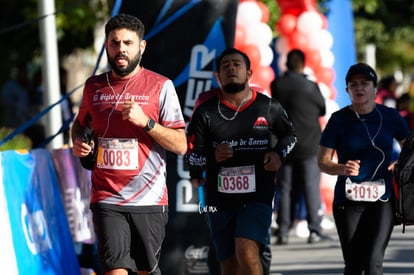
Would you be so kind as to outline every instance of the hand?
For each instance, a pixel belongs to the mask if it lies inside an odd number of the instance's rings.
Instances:
[[[145,127],[147,123],[149,118],[145,115],[142,109],[138,104],[134,102],[132,96],[129,100],[125,100],[124,104],[122,106],[122,118],[123,120],[127,120],[136,125],[142,128],[144,128]]]
[[[94,141],[92,140],[89,145],[84,137],[77,137],[77,138],[73,140],[73,144],[72,151],[75,156],[82,157],[86,157],[91,151],[94,146]]]
[[[264,158],[264,169],[267,171],[278,171],[282,163],[280,158],[278,154],[275,152],[266,152]]]
[[[359,172],[360,164],[360,160],[349,160],[345,163],[344,170],[344,175],[353,176],[358,176]]]
[[[233,151],[231,146],[227,143],[221,143],[223,144],[219,144],[216,148],[215,154],[215,158],[217,162],[221,162],[233,157]]]
[[[394,172],[394,168],[397,162],[397,160],[396,160],[392,162],[391,163],[388,167],[388,170]]]

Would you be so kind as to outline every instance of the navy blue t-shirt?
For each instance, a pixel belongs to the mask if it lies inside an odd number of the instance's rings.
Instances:
[[[358,116],[347,106],[332,114],[322,134],[321,138],[320,145],[328,148],[335,149],[338,157],[338,163],[344,164],[349,160],[360,160],[360,166],[359,175],[354,177],[348,177],[354,182],[371,181],[373,180],[384,179],[386,184],[386,192],[381,199],[386,199],[390,197],[392,184],[392,172],[388,170],[388,166],[392,162],[393,142],[394,138],[400,140],[406,139],[410,132],[406,122],[395,109],[387,107],[383,105],[376,105],[375,109],[371,112],[367,114]],[[340,175],[337,179],[334,196],[334,204],[342,203],[346,200],[345,193],[345,181],[347,177]]]

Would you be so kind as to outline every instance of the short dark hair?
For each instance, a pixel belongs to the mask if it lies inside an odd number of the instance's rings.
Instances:
[[[107,38],[109,34],[109,33],[114,30],[118,29],[123,28],[136,32],[139,38],[142,40],[144,36],[145,31],[145,27],[141,20],[134,16],[132,15],[123,13],[113,17],[109,20],[105,26],[105,34]]]
[[[303,67],[305,63],[305,56],[304,52],[298,49],[292,49],[287,55],[287,60],[286,65],[289,71],[290,70],[297,71]]]
[[[247,70],[249,70],[251,65],[248,55],[243,52],[237,49],[233,48],[226,48],[216,59],[216,66],[215,71],[218,72],[220,71],[220,65],[223,58],[228,55],[233,54],[240,54],[245,62],[245,63]]]

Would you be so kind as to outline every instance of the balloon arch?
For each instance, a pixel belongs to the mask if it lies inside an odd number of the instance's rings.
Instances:
[[[272,31],[268,24],[270,13],[268,7],[263,3],[257,0],[241,0],[238,7],[236,22],[235,41],[235,47],[246,53],[250,57],[253,74],[250,82],[263,88],[270,94],[270,84],[275,77],[275,69],[281,72],[286,71],[286,55],[292,49],[300,49],[305,53],[306,61],[305,73],[317,82],[325,99],[327,107],[327,115],[320,120],[322,129],[326,124],[327,120],[332,112],[339,108],[334,100],[336,96],[336,91],[333,85],[335,78],[335,73],[333,68],[335,57],[331,50],[333,43],[333,37],[327,29],[327,18],[317,10],[315,0],[277,0],[281,13],[275,27],[279,34],[272,48],[273,36]],[[329,213],[332,199],[333,178],[323,174],[321,184],[322,196]],[[271,64],[277,64],[274,70]]]

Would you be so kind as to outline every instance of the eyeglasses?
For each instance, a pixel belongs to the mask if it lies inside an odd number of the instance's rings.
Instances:
[[[359,88],[365,89],[371,86],[373,82],[371,81],[363,81],[359,83],[357,82],[349,82],[348,87],[349,89],[353,90],[357,90]]]

